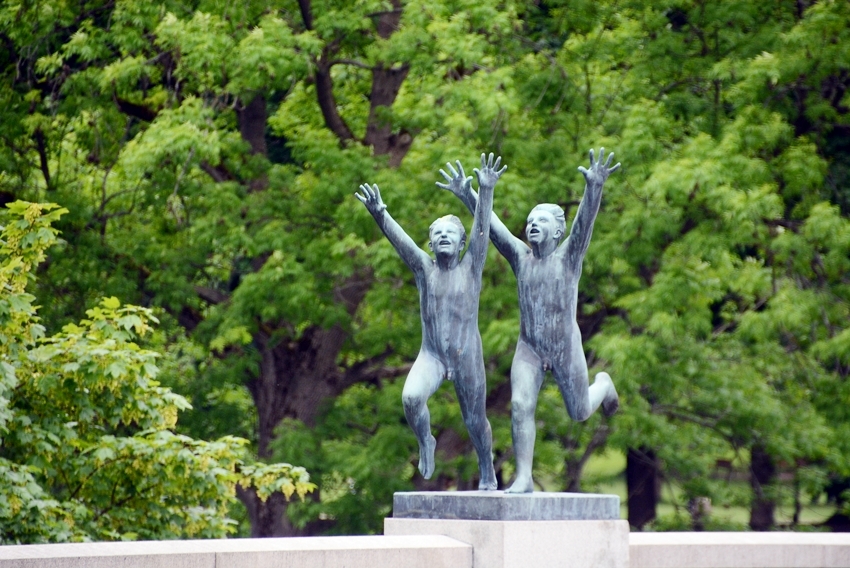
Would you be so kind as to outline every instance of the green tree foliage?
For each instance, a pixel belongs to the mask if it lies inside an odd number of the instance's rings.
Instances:
[[[35,297],[25,291],[46,251],[56,240],[56,230],[50,226],[67,210],[18,201],[9,205],[0,236],[0,430],[2,453],[0,469],[0,541],[5,543],[50,541],[221,537],[233,531],[235,523],[227,514],[237,486],[256,488],[263,499],[276,492],[303,497],[314,488],[305,469],[284,464],[269,465],[246,463],[245,440],[229,436],[210,443],[173,433],[179,411],[190,409],[189,401],[157,383],[157,353],[140,347],[135,341],[149,333],[156,320],[148,309],[122,304],[115,298],[104,299],[80,324],[67,324],[60,333],[48,337],[36,314]]]
[[[608,184],[581,282],[579,323],[593,370],[608,369],[622,393],[623,412],[612,420],[570,424],[554,387],[546,386],[540,400],[536,473],[553,488],[580,489],[583,465],[596,450],[649,447],[659,456],[666,479],[682,488],[685,499],[708,496],[720,503],[754,502],[755,527],[771,526],[770,503],[783,496],[768,471],[778,466],[794,474],[796,486],[816,494],[831,476],[850,476],[847,295],[848,227],[848,7],[846,2],[676,2],[558,0],[531,2],[277,0],[266,2],[91,1],[39,9],[5,4],[0,12],[0,96],[4,109],[0,157],[0,197],[54,200],[71,211],[59,223],[70,246],[53,253],[37,290],[47,321],[66,323],[104,295],[163,309],[163,380],[192,397],[185,432],[205,438],[234,433],[253,438],[259,458],[302,463],[320,479],[321,496],[289,510],[278,492],[263,503],[252,490],[239,491],[256,535],[377,531],[394,489],[473,487],[474,462],[455,401],[446,389],[432,399],[440,465],[432,484],[414,476],[415,442],[400,413],[401,380],[419,345],[417,298],[409,274],[351,194],[360,182],[378,182],[393,216],[422,244],[432,218],[464,208],[434,186],[439,166],[451,158],[474,164],[480,151],[498,151],[510,168],[497,187],[494,209],[516,235],[521,233],[527,211],[537,202],[560,202],[571,216],[583,192],[578,167],[590,146],[614,149],[625,166]],[[491,250],[485,271],[480,313],[498,465],[505,482],[511,473],[508,373],[518,326],[515,282],[504,260]],[[720,457],[743,467],[766,463],[764,476],[753,468],[754,491],[743,496],[709,475]]]

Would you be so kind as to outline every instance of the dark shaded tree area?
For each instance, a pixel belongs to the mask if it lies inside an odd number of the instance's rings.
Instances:
[[[398,1],[142,2],[127,0],[0,8],[2,126],[0,140],[0,200],[53,201],[71,210],[58,225],[67,246],[53,249],[35,290],[46,322],[72,322],[93,299],[108,294],[160,310],[165,326],[152,345],[163,352],[163,374],[195,407],[178,426],[196,436],[243,435],[254,441],[258,458],[303,464],[320,486],[314,501],[290,506],[281,497],[262,502],[250,490],[240,492],[254,536],[377,531],[397,489],[475,487],[475,463],[454,397],[442,389],[431,404],[438,443],[438,472],[428,483],[413,473],[417,449],[400,410],[401,384],[419,343],[417,296],[409,274],[351,194],[361,182],[377,182],[394,217],[424,245],[431,219],[464,208],[434,186],[440,165],[451,159],[474,164],[482,151],[498,152],[510,168],[496,189],[495,209],[515,235],[521,233],[527,211],[537,202],[559,202],[572,217],[583,190],[578,167],[591,146],[612,148],[625,167],[608,185],[582,278],[579,321],[591,366],[609,371],[622,394],[622,414],[570,424],[556,390],[545,386],[538,407],[537,475],[555,488],[578,490],[589,456],[610,449],[628,454],[635,526],[651,521],[660,477],[681,487],[684,502],[708,496],[716,503],[752,502],[753,528],[772,527],[771,507],[791,489],[773,483],[770,471],[790,472],[803,493],[817,495],[830,479],[850,476],[848,281],[850,230],[848,223],[848,5],[842,2],[752,4],[748,2],[410,2]],[[500,480],[511,476],[508,373],[518,325],[515,283],[503,259],[490,250],[480,313]],[[745,498],[711,475],[719,458],[752,470],[752,491]]]

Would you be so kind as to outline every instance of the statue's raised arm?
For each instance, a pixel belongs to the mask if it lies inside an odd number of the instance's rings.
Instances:
[[[461,162],[457,161],[457,169],[450,163],[446,164],[448,172],[441,169],[440,172],[448,183],[437,182],[437,186],[451,192],[460,199],[470,212],[474,214],[477,222],[479,216],[476,212],[479,202],[479,195],[473,190],[471,185],[472,177],[466,177]],[[499,252],[506,258],[513,268],[520,255],[527,253],[528,247],[521,240],[514,237],[497,215],[493,213],[491,208],[489,223],[489,233],[490,239]],[[506,166],[496,173],[497,165],[492,168],[497,180],[507,168]],[[482,170],[485,166],[484,157],[482,153]],[[479,190],[483,182],[479,176]]]
[[[568,238],[565,244],[566,248],[565,260],[573,268],[581,265],[591,239],[593,227],[601,202],[603,186],[609,175],[620,167],[620,162],[610,168],[614,155],[613,151],[608,156],[607,161],[603,162],[605,158],[605,148],[600,148],[598,159],[594,159],[594,151],[590,149],[590,170],[579,165],[578,170],[583,174],[586,180],[585,192],[580,204]]]
[[[494,154],[490,153],[488,158],[485,154],[481,154],[481,169],[475,168],[474,172],[478,178],[480,191],[474,213],[474,221],[471,233],[469,248],[467,254],[471,260],[471,267],[474,274],[481,274],[486,259],[490,228],[493,199],[493,190],[498,180],[508,167],[506,165],[500,169],[501,157],[497,157],[494,163]],[[462,166],[460,176],[463,180]]]
[[[405,232],[386,210],[387,207],[382,200],[378,186],[367,184],[360,185],[361,193],[355,193],[356,198],[363,203],[376,221],[379,227],[407,265],[417,276],[423,274],[425,265],[430,262],[430,257],[421,249],[415,243]]]

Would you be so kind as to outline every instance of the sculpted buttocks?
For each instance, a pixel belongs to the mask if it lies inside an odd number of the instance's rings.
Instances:
[[[460,220],[453,216],[442,217],[432,224],[429,231],[429,246],[436,256],[432,258],[418,247],[387,212],[378,187],[364,184],[356,196],[368,209],[385,235],[414,274],[420,298],[420,312],[422,324],[422,346],[404,386],[403,399],[405,414],[419,442],[420,453],[419,470],[426,479],[433,475],[435,442],[431,432],[427,401],[445,378],[454,381],[463,417],[478,455],[480,479],[479,489],[496,490],[496,480],[492,460],[492,433],[485,414],[486,382],[478,323],[478,307],[482,273],[487,251],[493,188],[506,168],[499,169],[501,158],[488,157],[481,155],[481,169],[474,170],[479,180],[480,199],[473,210],[475,218],[468,251],[461,259],[460,254],[466,242],[466,233]],[[459,172],[448,166],[453,175],[440,171],[452,185],[470,184],[471,178],[466,178],[458,161]]]
[[[535,434],[534,416],[538,394],[546,372],[551,371],[563,397],[568,413],[575,420],[585,420],[601,405],[606,416],[615,412],[619,404],[613,383],[607,373],[598,373],[593,385],[588,385],[588,372],[576,318],[578,285],[584,256],[590,243],[594,221],[600,206],[604,182],[621,164],[610,167],[613,154],[605,161],[604,149],[600,149],[598,161],[590,150],[590,169],[579,167],[586,180],[586,187],[568,238],[561,244],[566,228],[564,212],[558,205],[541,203],[528,214],[525,234],[528,245],[513,236],[494,213],[491,217],[491,239],[498,250],[509,262],[517,278],[521,326],[511,372],[512,400],[512,432],[517,465],[516,479],[507,492],[530,492],[534,489],[531,475]],[[479,197],[468,185],[446,187],[461,199],[469,209],[475,209]]]

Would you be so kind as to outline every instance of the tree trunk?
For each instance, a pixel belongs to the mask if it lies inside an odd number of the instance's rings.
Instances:
[[[244,489],[237,485],[237,496],[246,507],[251,525],[251,537],[255,538],[264,537],[274,537],[299,536],[302,532],[292,525],[285,513],[288,503],[282,493],[273,493],[265,502],[261,501],[253,489]]]
[[[331,74],[331,67],[328,61],[329,54],[323,53],[322,57],[316,61],[316,69],[314,76],[318,103],[327,127],[339,138],[340,142],[346,142],[355,138],[353,134],[344,120],[340,115],[336,105]]]
[[[341,326],[334,326],[328,329],[313,326],[308,328],[297,338],[271,340],[275,334],[261,331],[255,335],[253,344],[260,352],[259,374],[246,383],[258,411],[258,458],[269,459],[272,455],[271,443],[274,438],[274,430],[283,418],[293,418],[313,426],[323,403],[357,382],[376,380],[394,372],[383,368],[382,364],[389,352],[346,369],[341,369],[337,362],[339,353],[348,334]],[[238,495],[248,510],[252,525],[252,535],[259,537],[292,536],[299,534],[286,517],[285,512],[288,505],[282,495],[276,494],[265,502],[260,501],[252,492],[243,491]],[[371,274],[357,274],[338,287],[335,299],[353,315],[371,285]]]
[[[265,136],[267,117],[266,98],[258,94],[246,105],[237,109],[237,115],[241,137],[250,144],[252,154],[269,155]],[[250,181],[249,186],[251,191],[259,191],[265,189],[268,184],[268,178],[266,174]]]
[[[395,100],[403,82],[409,71],[409,65],[405,64],[399,67],[389,68],[379,66],[373,67],[372,74],[373,78],[370,99],[370,110],[364,142],[372,146],[374,155],[389,155],[389,166],[394,167],[399,166],[414,140],[408,132],[393,133],[391,123],[381,115],[389,109]]]
[[[775,528],[775,501],[772,491],[776,476],[776,468],[772,458],[761,445],[756,444],[751,447],[750,481],[753,492],[753,498],[751,507],[750,528],[756,531],[767,531]]]
[[[338,362],[339,353],[348,337],[348,331],[340,325],[324,328],[312,325],[296,336],[281,332],[285,324],[261,322],[251,344],[261,356],[257,375],[246,379],[246,386],[251,394],[258,413],[258,459],[268,460],[272,457],[275,429],[284,418],[291,418],[313,427],[323,405],[357,382],[378,380],[406,369],[385,369],[383,363],[389,351],[368,360],[359,362],[347,368],[341,368]],[[302,533],[291,524],[286,515],[288,504],[282,494],[274,494],[263,503],[251,490],[240,490],[237,495],[247,508],[252,526],[252,536],[259,537],[294,536]],[[267,156],[268,150],[265,138],[267,114],[265,97],[258,95],[237,110],[240,135],[250,145],[252,154]],[[338,284],[334,293],[334,301],[353,316],[371,286],[372,280],[371,270],[357,272]],[[203,289],[201,297],[213,304],[229,301],[225,293],[215,294]],[[267,175],[249,181],[251,191],[265,190],[268,185]],[[252,270],[260,270],[267,258],[259,257],[251,260]],[[332,93],[328,84],[327,93]]]
[[[257,95],[247,104],[237,110],[240,133],[243,139],[251,145],[251,154],[259,154],[266,156],[268,152],[265,136],[267,113],[265,96]]]
[[[267,323],[253,336],[253,346],[261,356],[258,374],[245,381],[258,412],[258,458],[265,460],[272,458],[275,429],[284,418],[296,419],[310,427],[314,425],[323,405],[355,383],[378,380],[405,372],[410,368],[387,369],[382,365],[390,351],[342,369],[337,360],[349,332],[339,325],[326,329],[313,325],[296,336],[285,334]],[[406,133],[394,134],[382,115],[383,109],[392,106],[410,66],[387,67],[379,63],[374,67],[369,119],[364,143],[372,145],[376,155],[389,154],[391,165],[398,165],[412,143],[412,137]],[[248,510],[252,526],[252,535],[259,537],[297,535],[297,531],[286,518],[287,501],[278,493],[264,503],[253,492],[240,490],[238,495]],[[338,44],[330,42],[317,59],[314,76],[319,106],[327,126],[343,144],[354,139],[354,135],[338,111],[334,95],[331,68]],[[265,96],[258,95],[237,109],[240,135],[251,146],[251,153],[267,156],[268,152],[265,136],[267,113]],[[359,273],[340,283],[333,298],[353,316],[372,283],[372,273]],[[401,16],[401,0],[392,0],[392,10],[378,14],[377,33],[386,40],[398,27]],[[305,27],[312,30],[313,16],[310,0],[299,0],[299,7]],[[265,175],[249,182],[251,191],[265,190],[269,182]],[[258,270],[266,259],[256,259],[254,269]],[[216,179],[217,170],[209,166],[206,170]]]
[[[660,496],[660,480],[658,460],[653,450],[644,446],[638,449],[629,448],[627,452],[626,478],[627,488],[628,519],[630,526],[640,531],[646,524],[656,519],[656,509]]]
[[[413,137],[410,133],[404,130],[393,132],[392,124],[387,115],[410,69],[409,64],[405,62],[397,66],[388,65],[383,62],[377,62],[372,69],[372,85],[370,95],[370,111],[364,136],[360,141],[364,144],[372,147],[374,156],[389,155],[389,167],[398,167],[412,145]],[[331,42],[325,46],[320,57],[315,60],[316,67],[314,78],[318,103],[326,125],[337,137],[342,144],[357,139],[337,108],[333,87],[331,68],[334,63],[334,57],[339,47],[339,42]],[[392,10],[372,14],[376,19],[376,31],[379,37],[386,41],[399,27],[403,10],[401,0],[391,0]],[[303,22],[308,30],[312,28],[312,10],[310,0],[298,0]]]

